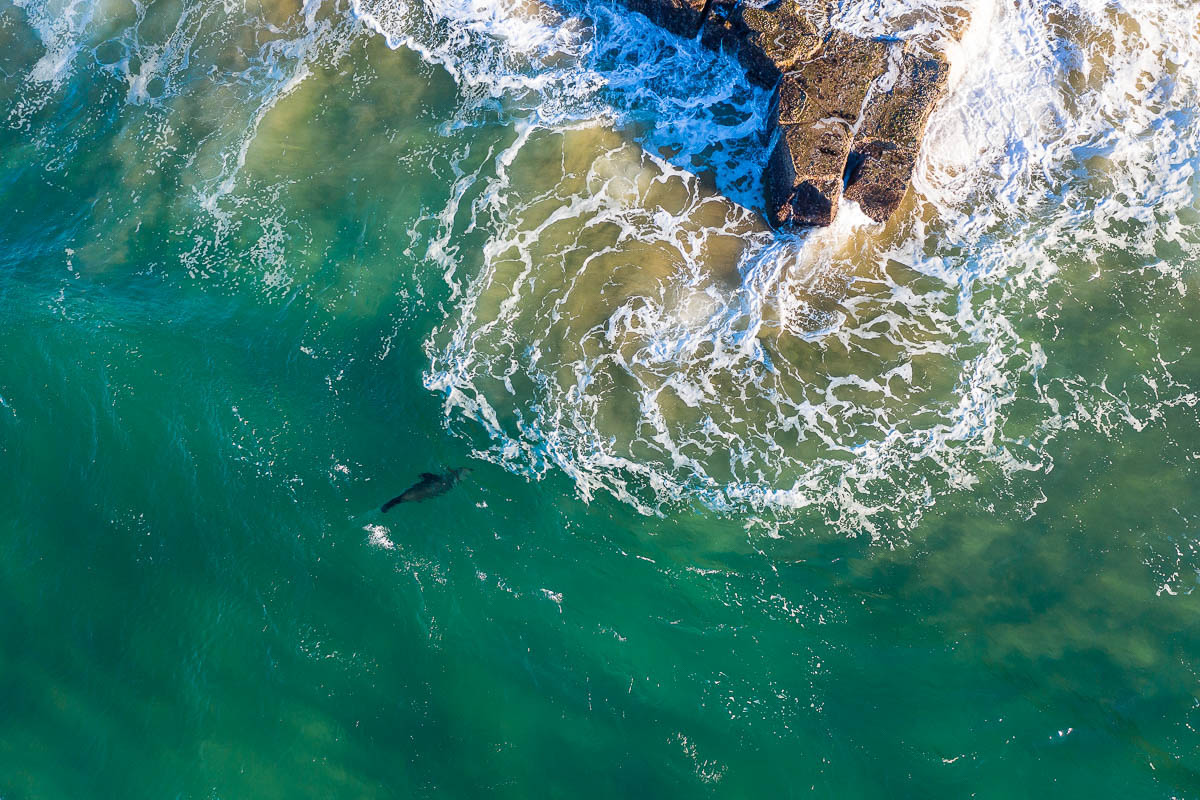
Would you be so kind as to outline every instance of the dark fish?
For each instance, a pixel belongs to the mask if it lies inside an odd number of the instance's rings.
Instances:
[[[382,506],[382,512],[386,513],[396,505],[407,502],[421,502],[448,493],[462,478],[464,474],[471,472],[470,468],[455,468],[444,474],[422,473],[419,481],[400,495],[390,500]]]

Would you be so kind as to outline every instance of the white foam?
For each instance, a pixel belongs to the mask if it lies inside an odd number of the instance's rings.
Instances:
[[[673,36],[606,2],[486,0],[353,0],[350,13],[310,0],[284,22],[260,20],[273,33],[244,67],[200,88],[184,80],[186,65],[206,43],[224,53],[236,4],[188,4],[174,29],[152,41],[142,29],[144,10],[66,0],[19,0],[46,51],[26,78],[8,124],[26,125],[80,64],[79,54],[116,30],[122,56],[100,66],[128,84],[127,101],[144,114],[128,120],[139,164],[174,156],[169,105],[192,90],[190,113],[239,114],[185,156],[198,203],[216,222],[183,261],[199,277],[217,261],[251,144],[284,99],[310,78],[314,61],[360,36],[380,34],[455,75],[462,98],[445,132],[473,127],[503,130],[486,159],[454,137],[450,202],[413,227],[412,253],[423,253],[452,291],[448,318],[429,335],[426,385],[443,396],[448,422],[473,442],[485,431],[478,455],[530,476],[561,469],[587,498],[607,491],[649,514],[686,503],[768,518],[821,514],[847,530],[898,536],[945,492],[972,491],[984,476],[1054,468],[1052,442],[1061,430],[1087,425],[1105,431],[1142,429],[1198,396],[1172,369],[1177,355],[1161,352],[1154,326],[1127,326],[1123,348],[1157,355],[1138,375],[1075,374],[1056,359],[1057,320],[1084,282],[1109,281],[1132,269],[1147,288],[1186,298],[1193,283],[1185,267],[1200,258],[1195,208],[1200,160],[1200,28],[1190,2],[1145,0],[1134,13],[1108,0],[979,1],[963,46],[951,48],[954,90],[932,120],[908,203],[889,227],[871,224],[852,204],[841,208],[837,227],[805,235],[773,235],[753,209],[761,201],[766,93],[750,86],[734,60]],[[839,4],[833,25],[857,33],[926,34],[942,0],[850,1]],[[283,252],[268,220],[253,257],[273,291],[286,292],[291,272],[277,270]]]
[[[373,547],[385,550],[395,550],[396,546],[390,537],[390,530],[383,525],[369,524],[363,528],[368,534],[368,543]]]
[[[1160,2],[1131,22],[1105,3],[1019,5],[983,1],[954,60],[955,91],[934,120],[914,184],[916,207],[904,209],[899,231],[881,229],[848,205],[834,229],[797,237],[765,235],[740,206],[716,198],[684,167],[711,164],[719,176],[737,158],[757,171],[754,102],[762,100],[747,89],[719,96],[742,111],[727,125],[688,104],[713,108],[720,84],[695,91],[696,63],[707,57],[688,44],[653,42],[655,57],[647,60],[645,23],[631,31],[601,13],[593,38],[580,42],[572,69],[587,72],[585,115],[535,115],[493,170],[479,173],[485,202],[450,214],[489,231],[482,272],[467,281],[446,249],[429,252],[453,276],[460,301],[446,326],[431,336],[428,387],[444,394],[449,419],[475,418],[493,438],[478,454],[531,475],[556,467],[572,477],[585,498],[606,490],[648,513],[696,500],[717,509],[785,513],[815,507],[847,529],[894,536],[946,491],[969,491],[986,471],[1016,472],[1051,468],[1050,443],[1068,413],[1043,386],[1036,391],[1043,420],[1033,438],[1010,439],[1005,432],[1012,405],[1046,365],[1046,351],[1019,335],[1013,321],[1038,313],[1065,252],[1078,252],[1082,241],[1129,244],[1110,226],[1131,220],[1150,227],[1143,239],[1167,236],[1182,241],[1174,214],[1195,199],[1197,73],[1162,73],[1162,61],[1195,65],[1198,33],[1174,4]],[[624,144],[568,143],[562,159],[576,157],[596,180],[574,182],[558,167],[531,178],[526,163],[556,146],[538,131],[636,123],[653,125],[642,156]],[[861,32],[890,24],[922,4],[844,3],[834,25]],[[1093,148],[1108,160],[1101,176],[1080,163]],[[744,195],[752,204],[761,185],[743,175]],[[737,284],[713,277],[736,261]],[[669,162],[656,157],[659,144],[674,151]],[[656,202],[650,187],[674,187]],[[562,94],[545,100],[560,109]]]

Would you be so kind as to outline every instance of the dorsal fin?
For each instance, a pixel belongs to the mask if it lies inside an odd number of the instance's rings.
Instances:
[[[424,481],[429,481],[440,480],[442,476],[437,474],[426,472],[420,473],[420,478]]]

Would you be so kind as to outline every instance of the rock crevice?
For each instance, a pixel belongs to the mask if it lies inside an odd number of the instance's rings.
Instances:
[[[831,0],[782,0],[764,8],[739,0],[621,0],[628,7],[674,33],[735,54],[753,82],[772,91],[768,138],[771,151],[763,183],[769,219],[778,227],[830,225],[842,197],[855,201],[872,220],[885,223],[899,206],[909,185],[929,116],[946,91],[950,70],[940,42],[929,36],[903,40],[865,39],[830,29]],[[933,21],[946,39],[961,37],[968,19],[965,12],[952,8]]]

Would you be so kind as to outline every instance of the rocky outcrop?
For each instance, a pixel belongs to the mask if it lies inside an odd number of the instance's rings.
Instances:
[[[705,45],[735,53],[753,82],[773,90],[769,136],[772,148],[764,181],[766,208],[773,223],[780,226],[821,226],[832,222],[842,196],[854,201],[874,220],[884,223],[900,205],[908,186],[930,114],[945,92],[950,70],[939,41],[929,34],[904,41],[863,39],[829,29],[830,0],[782,0],[764,9],[740,0],[622,0],[628,6],[666,28],[685,36],[699,36]],[[960,38],[968,20],[965,10],[943,9],[941,19],[923,20],[944,37]]]
[[[623,0],[624,4],[632,10],[644,14],[652,21],[672,32],[687,38],[693,38],[698,35],[708,14],[708,0]]]
[[[859,39],[835,32],[826,40],[818,53],[781,78],[772,119],[773,126],[778,132],[768,166],[765,182],[768,208],[776,225],[825,226],[832,221],[842,194],[855,140],[855,131],[865,102],[873,87],[873,79],[882,73],[888,60],[888,46],[881,42]]]
[[[820,47],[824,38],[819,27],[820,16],[794,2],[781,3],[770,9],[759,8],[732,0],[712,0],[703,24],[702,42],[713,49],[724,49],[735,53],[745,67],[751,80],[768,88],[773,88],[782,73],[815,54]]]
[[[900,204],[909,184],[929,115],[944,93],[949,69],[944,57],[937,55],[925,57],[909,52],[901,52],[893,71],[877,81],[872,101],[866,105],[853,141],[847,167],[845,197],[858,203],[866,215],[879,222],[886,221]]]

